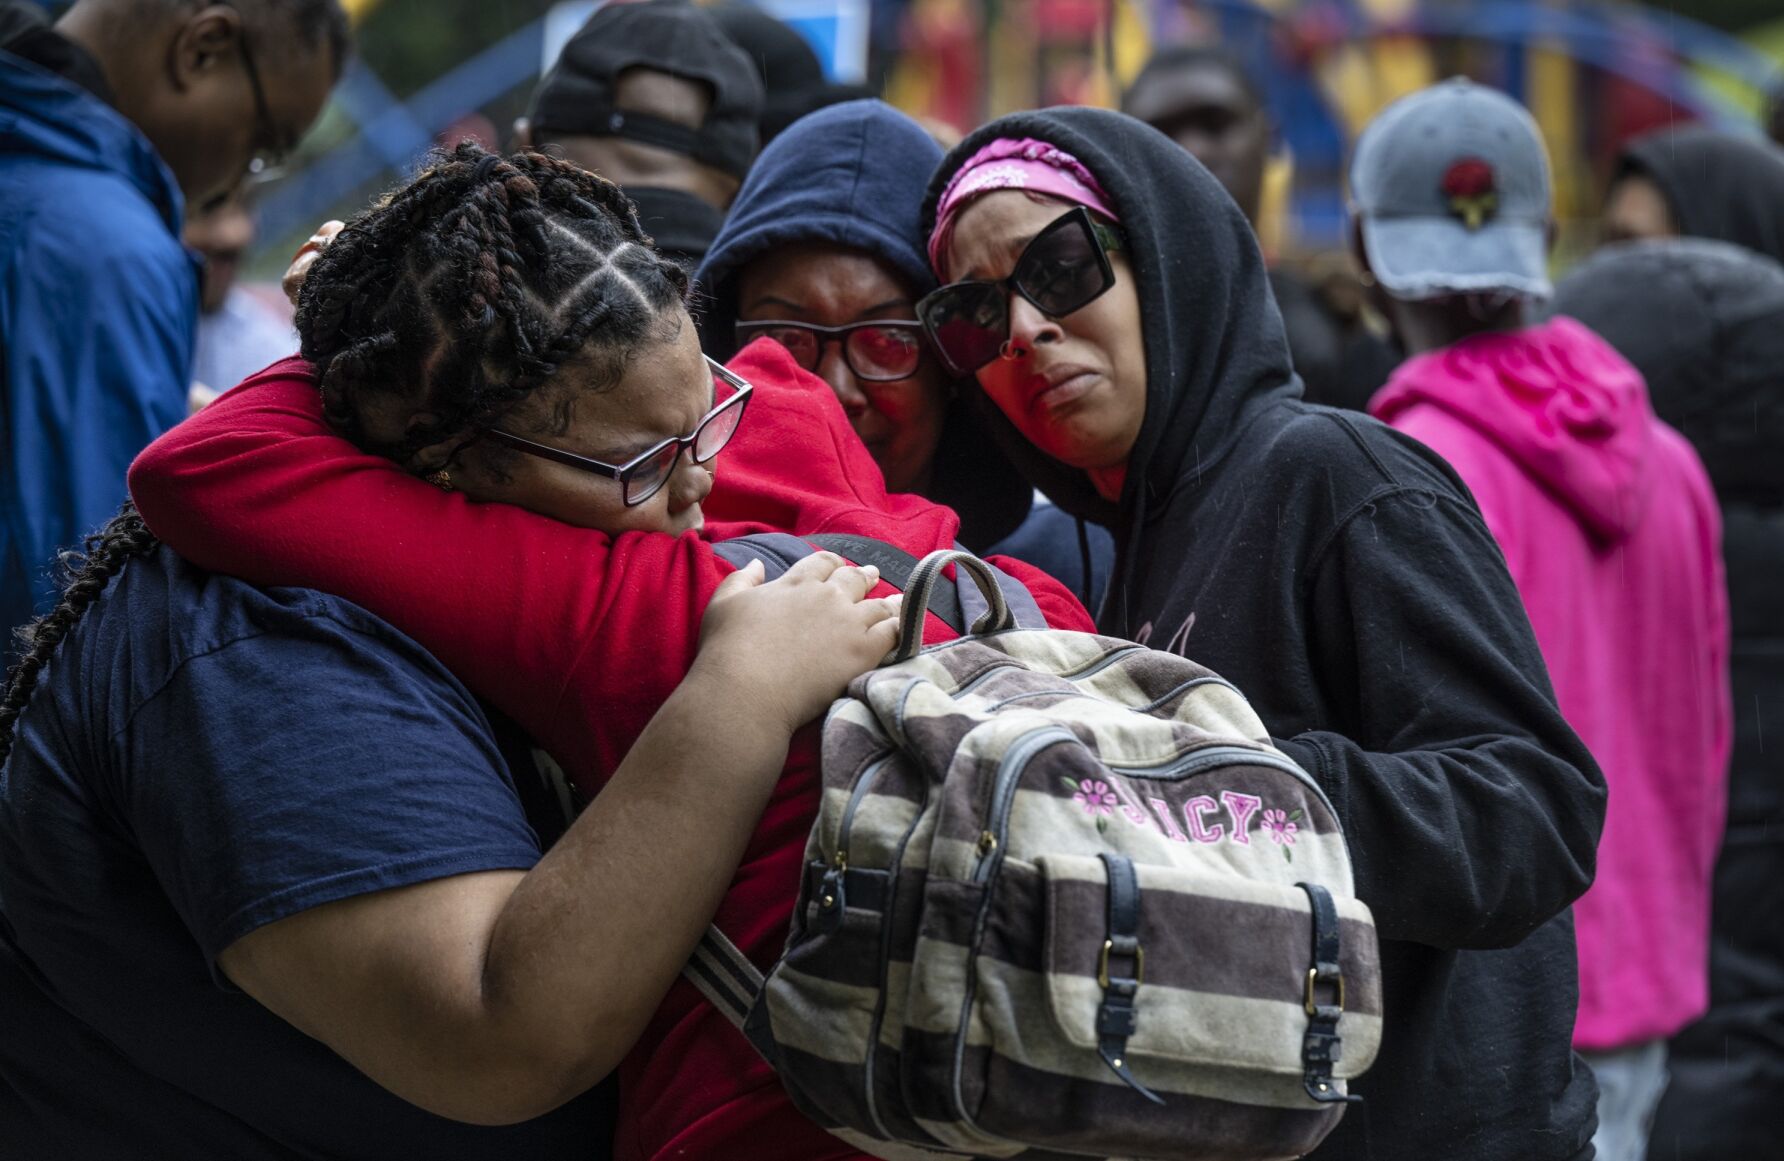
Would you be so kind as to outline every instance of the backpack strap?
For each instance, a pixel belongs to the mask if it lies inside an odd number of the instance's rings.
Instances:
[[[759,560],[764,566],[767,580],[782,576],[794,563],[815,551],[810,543],[793,534],[777,533],[757,533],[714,542],[712,546],[716,555],[740,569],[752,560]]]
[[[739,569],[753,559],[762,562],[767,579],[775,579],[817,548],[833,551],[857,564],[871,564],[878,568],[883,580],[906,593],[922,561],[893,545],[873,538],[848,534],[816,534],[807,539],[785,533],[758,533],[713,543],[715,553]],[[960,585],[956,582],[933,587],[926,608],[957,633],[965,635],[970,627],[985,621],[992,608],[981,584]],[[1049,626],[1034,597],[1019,580],[994,566],[980,562],[990,573],[1016,628],[1043,629]]]
[[[1140,896],[1134,864],[1126,856],[1104,851],[1099,856],[1105,865],[1108,885],[1107,933],[1099,963],[1097,980],[1104,994],[1096,1016],[1099,1055],[1107,1066],[1130,1088],[1154,1103],[1162,1105],[1164,1100],[1137,1080],[1125,1060],[1127,1042],[1137,1029],[1136,996],[1143,977],[1144,956],[1138,937]],[[1118,960],[1131,963],[1131,975],[1118,974]]]
[[[882,577],[902,591],[910,590],[913,577],[922,562],[895,546],[871,538],[844,534],[819,534],[810,538],[813,543],[836,552],[859,564],[872,563],[880,569]],[[938,616],[958,633],[966,634],[966,626],[979,623],[990,611],[990,603],[980,585],[963,585],[956,583],[935,589],[930,599],[928,611]],[[991,574],[1016,627],[1024,629],[1045,629],[1050,627],[1033,596],[1017,578],[987,562],[980,561]]]
[[[775,579],[784,574],[793,564],[821,548],[836,552],[857,564],[872,564],[880,570],[881,578],[903,592],[917,564],[916,558],[889,544],[869,538],[835,534],[814,535],[809,541],[787,533],[758,533],[713,543],[716,555],[740,568],[753,559],[764,565],[766,579]],[[957,633],[964,633],[967,622],[961,612],[958,595],[951,589],[940,594],[929,610]]]
[[[932,551],[919,562],[904,590],[906,598],[902,608],[898,643],[891,655],[891,664],[901,663],[915,656],[923,647],[923,618],[936,592],[945,581],[941,570],[950,564],[956,565],[957,577],[968,576],[977,588],[986,609],[971,624],[966,634],[978,635],[1017,628],[1017,622],[999,580],[1000,570],[966,551],[957,549]],[[966,588],[957,579],[956,584],[962,591]]]
[[[715,926],[710,924],[681,973],[734,1027],[739,1029],[770,1065],[777,1063],[774,1045],[764,1021],[750,1018],[763,989],[764,977],[751,961]]]
[[[1340,1057],[1341,1039],[1336,1029],[1343,1013],[1344,986],[1340,963],[1340,929],[1335,905],[1328,890],[1319,884],[1297,883],[1308,895],[1312,913],[1313,954],[1305,985],[1304,1006],[1309,1022],[1303,1043],[1304,1088],[1310,1098],[1319,1103],[1360,1103],[1362,1098],[1341,1093],[1332,1077],[1333,1067]],[[1335,1004],[1317,1003],[1316,989],[1323,984],[1333,987]]]
[[[912,578],[920,563],[916,557],[891,544],[872,538],[847,534],[818,534],[809,538],[813,544],[836,553],[857,564],[871,564],[878,568],[883,579],[902,592],[908,592]],[[959,586],[949,585],[936,591],[927,609],[957,633],[964,634],[970,621],[962,606],[963,591]]]
[[[996,579],[997,585],[1010,612],[1015,629],[1047,629],[1051,627],[1032,594],[1021,581],[989,562],[984,562]],[[976,585],[960,585],[956,581],[964,622],[975,623],[986,615],[990,606],[983,593]]]

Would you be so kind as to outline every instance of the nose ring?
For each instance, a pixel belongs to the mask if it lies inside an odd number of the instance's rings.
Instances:
[[[1022,357],[1028,353],[1025,346],[1012,339],[1006,339],[999,348],[999,356],[1006,361],[1013,361]]]

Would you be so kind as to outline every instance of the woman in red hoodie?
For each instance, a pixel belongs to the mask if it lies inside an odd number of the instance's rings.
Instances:
[[[866,534],[918,555],[954,543],[954,513],[913,496],[891,496],[830,391],[771,343],[751,346],[714,380],[682,302],[686,278],[652,250],[614,186],[537,154],[503,160],[465,145],[342,232],[312,268],[299,299],[304,358],[271,367],[151,447],[132,470],[132,490],[150,527],[196,564],[265,584],[299,584],[348,596],[412,636],[552,753],[584,796],[596,793],[693,660],[702,609],[730,569],[709,542],[758,531]],[[617,1157],[817,1158],[855,1155],[796,1113],[756,1052],[688,985],[663,978],[668,993],[622,1064]],[[795,735],[785,769],[714,922],[764,968],[780,951],[797,890],[801,852],[817,806],[815,729]],[[1033,569],[1005,560],[1055,626],[1089,629],[1089,619],[1066,591]],[[722,484],[713,456],[730,430]],[[931,617],[932,640],[949,632]]]

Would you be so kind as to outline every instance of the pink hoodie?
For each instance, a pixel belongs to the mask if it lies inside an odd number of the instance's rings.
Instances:
[[[1516,581],[1552,677],[1560,709],[1601,765],[1611,793],[1593,887],[1575,905],[1581,981],[1575,1047],[1604,1051],[1671,1035],[1706,1008],[1710,878],[1725,815],[1724,783],[1731,736],[1727,612],[1717,508],[1703,467],[1683,438],[1652,415],[1641,374],[1597,335],[1570,318],[1517,332],[1482,335],[1406,361],[1371,402],[1370,413],[1443,454],[1471,489]]]

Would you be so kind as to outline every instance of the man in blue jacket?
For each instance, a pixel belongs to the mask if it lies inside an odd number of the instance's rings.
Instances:
[[[197,312],[197,269],[179,241],[184,207],[212,203],[291,149],[316,117],[343,63],[348,34],[337,0],[78,0],[52,28],[31,4],[0,5],[0,654],[10,653],[9,631],[49,607],[55,553],[106,521],[125,497],[124,471],[138,450],[184,415]]]

